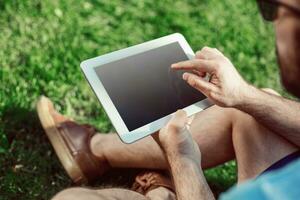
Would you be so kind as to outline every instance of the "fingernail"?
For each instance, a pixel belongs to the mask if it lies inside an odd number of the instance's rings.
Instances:
[[[183,79],[186,80],[187,80],[188,76],[188,74],[186,73],[183,74]]]
[[[180,109],[178,109],[174,114],[172,118],[174,118],[172,119],[176,118],[176,115],[177,117],[180,111]]]
[[[176,67],[176,63],[174,64],[173,65],[172,63],[171,68],[175,68]]]

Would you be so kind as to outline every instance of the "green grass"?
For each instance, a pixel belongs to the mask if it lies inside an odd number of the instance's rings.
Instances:
[[[274,39],[272,26],[264,24],[259,15],[254,1],[242,0],[187,0],[183,1],[163,0],[159,1],[147,0],[134,0],[130,1],[112,0],[92,0],[86,1],[64,0],[32,0],[28,1],[6,0],[0,0],[0,73],[1,77],[0,92],[0,199],[49,199],[52,195],[66,187],[72,185],[59,163],[38,121],[35,109],[35,103],[40,95],[46,95],[54,101],[60,111],[84,123],[91,123],[104,133],[114,130],[112,126],[84,78],[79,67],[79,63],[84,60],[105,53],[166,35],[175,32],[180,32],[185,36],[194,50],[201,49],[204,45],[216,47],[224,52],[232,61],[246,80],[260,87],[271,87],[283,93],[278,79],[274,49]],[[231,162],[225,165],[205,172],[209,181],[217,192],[222,191],[234,184],[236,178],[235,163]],[[118,183],[122,183],[122,173],[113,176],[118,178]]]

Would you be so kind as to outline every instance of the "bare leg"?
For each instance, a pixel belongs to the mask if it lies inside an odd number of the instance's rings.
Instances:
[[[235,150],[238,168],[238,181],[239,183],[251,178],[255,177],[266,169],[271,165],[285,156],[297,151],[297,147],[290,143],[279,135],[275,134],[261,125],[253,118],[249,115],[239,111],[235,111],[236,117],[240,118],[235,125],[233,131],[233,142]]]
[[[212,167],[225,162],[234,158],[234,151],[232,143],[231,134],[232,126],[230,109],[224,109],[214,106],[196,115],[191,126],[191,133],[201,149],[203,155],[202,162],[204,168]],[[97,134],[92,138],[91,147],[93,153],[100,158],[104,156],[112,167],[126,167],[160,169],[165,169],[167,165],[161,150],[153,139],[150,137],[145,138],[135,143],[129,145],[122,143],[116,134]]]
[[[278,135],[272,132],[260,124],[251,116],[247,114],[237,110],[233,110],[233,118],[235,121],[232,132],[233,134],[232,138],[234,146],[238,168],[238,183],[242,182],[249,179],[254,178],[274,163],[284,157],[300,149],[285,139]],[[268,88],[264,88],[263,90],[272,94],[279,95],[276,91]]]
[[[176,200],[176,197],[174,193],[168,189],[164,187],[159,187],[157,188],[152,190],[147,193],[146,196],[147,197],[151,200]]]
[[[227,108],[221,108],[216,105],[206,110],[197,114],[191,126],[191,132],[193,137],[198,144],[202,154],[202,168],[212,167],[230,160],[236,157],[238,165],[238,177],[239,182],[252,178],[283,157],[297,150],[295,146],[279,136],[265,128],[249,115],[235,109]],[[166,168],[166,161],[159,147],[151,137],[145,138],[138,142],[128,145],[121,142],[116,134],[102,135],[98,134],[92,138],[91,147],[93,153],[100,158],[106,158],[112,167],[158,168],[162,169]]]
[[[112,189],[104,189],[96,190],[84,188],[78,188],[80,187],[76,188],[72,188],[66,189],[60,192],[51,199],[54,200],[86,200],[84,199],[93,200],[128,200],[175,200],[176,198],[175,194],[167,189],[163,187],[159,187],[150,191],[144,196],[136,192],[130,191],[132,190],[114,188]]]
[[[84,199],[93,200],[116,200],[116,199],[120,200],[124,199],[125,200],[148,200],[150,199],[138,193],[129,190],[123,189],[107,189],[95,190],[84,188],[70,188],[60,192],[51,199],[54,200],[86,200]]]

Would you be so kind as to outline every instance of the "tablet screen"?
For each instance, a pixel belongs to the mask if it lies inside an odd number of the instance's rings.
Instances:
[[[170,68],[171,64],[189,59],[177,41],[170,44],[122,59],[96,67],[95,70],[98,76],[129,131],[131,131],[150,123],[174,112],[179,109],[184,108],[206,98],[205,96],[198,91],[187,84],[182,78],[183,71],[175,71]]]

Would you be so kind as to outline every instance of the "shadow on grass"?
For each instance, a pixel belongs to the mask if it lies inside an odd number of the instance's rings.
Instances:
[[[68,177],[58,160],[40,124],[36,111],[28,110],[16,107],[5,111],[4,110],[1,127],[8,139],[9,143],[9,149],[1,155],[0,160],[1,165],[0,172],[0,199],[50,199],[56,193],[66,188],[74,186]],[[113,169],[103,175],[92,187],[98,188],[117,187],[127,188],[130,187],[135,177],[141,170],[137,169]],[[225,189],[220,184],[210,184],[217,195]]]
[[[58,160],[51,146],[43,129],[40,124],[36,111],[27,110],[22,108],[12,108],[3,112],[1,127],[9,142],[9,149],[1,155],[0,160],[1,165],[0,172],[0,199],[49,199],[56,193],[65,188],[74,186],[68,177]],[[95,183],[92,187],[100,188],[107,187],[130,187],[136,174],[141,171],[137,169],[115,169],[108,172]]]

